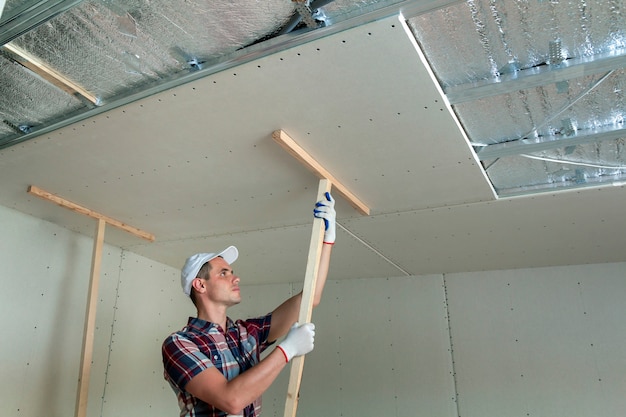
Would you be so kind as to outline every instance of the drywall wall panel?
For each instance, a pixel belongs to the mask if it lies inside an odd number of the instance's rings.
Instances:
[[[393,378],[395,385],[396,416],[456,416],[456,401],[448,324],[448,309],[446,304],[442,276],[437,274],[427,276],[386,279],[388,298],[392,306],[387,324],[393,328],[392,342],[394,366]]]
[[[454,416],[456,408],[451,367],[445,300],[441,276],[426,276],[388,279],[370,279],[329,281],[326,286],[322,302],[313,312],[313,321],[316,325],[316,341],[314,351],[306,357],[297,413],[299,417],[334,416]],[[272,388],[272,396],[264,395],[264,416],[283,416],[287,384],[280,380]],[[278,386],[282,390],[275,395]]]
[[[56,416],[69,416],[74,414],[77,391],[86,304],[91,267],[93,240],[43,220],[0,206],[0,277],[2,288],[0,292],[0,313],[3,335],[0,339],[0,363],[3,377],[0,388],[0,415],[25,417]],[[103,251],[89,396],[90,401],[89,410],[92,415],[98,415],[103,393],[104,378],[108,357],[108,342],[110,338],[110,325],[117,284],[120,255],[119,249],[104,244]]]
[[[180,284],[180,271],[132,253],[124,252],[120,276],[120,288],[113,328],[107,386],[102,417],[109,417],[141,415],[168,416],[178,415],[179,411],[176,397],[163,376],[161,349],[162,341],[171,333],[185,326],[189,317],[197,315],[191,300],[183,294]],[[233,319],[259,316],[268,313],[293,294],[293,284],[279,284],[242,287],[242,303],[229,310],[229,314]],[[281,410],[284,405],[288,375],[283,374],[269,392],[263,398],[272,403],[272,395],[282,396]],[[284,390],[280,390],[280,385],[284,385]]]
[[[446,276],[446,282],[460,415],[467,417],[559,416],[624,415],[626,408],[626,323],[623,319],[626,315],[626,263],[607,264],[456,274]]]
[[[87,413],[87,417],[96,417],[101,415],[101,411],[106,392],[106,382],[110,357],[110,347],[114,320],[116,312],[116,304],[119,287],[120,266],[123,252],[120,248],[109,245],[103,246],[101,273],[98,294],[98,301],[96,313],[96,323],[89,390]],[[89,239],[90,250],[93,250],[93,239]],[[105,230],[105,234],[112,229],[108,225]],[[89,277],[83,277],[86,281]],[[86,301],[87,292],[84,296]]]
[[[444,292],[441,276],[404,278],[328,281],[322,303],[313,313],[313,320],[316,324],[316,349],[306,358],[298,416],[380,416],[453,416],[455,408]],[[179,271],[126,251],[123,257],[111,350],[103,417],[142,415],[169,416],[178,413],[176,398],[163,378],[160,349],[162,340],[170,333],[181,328],[195,311],[189,299],[180,290]],[[228,311],[232,318],[257,316],[270,311],[303,287],[300,283],[242,286],[242,303]],[[286,368],[263,397],[263,416],[283,416],[289,376]]]
[[[456,416],[457,396],[460,415],[472,417],[562,415],[622,415],[626,407],[624,306],[626,263],[413,277],[328,281],[321,306],[314,311],[313,320],[317,326],[316,349],[306,358],[298,417],[327,416]],[[4,207],[0,207],[0,314],[4,336],[0,341],[1,368],[4,377],[0,391],[0,416],[63,417],[74,414],[83,323],[93,243],[92,239]],[[160,353],[161,341],[171,332],[181,328],[196,311],[180,289],[178,270],[105,244],[100,284],[88,412],[88,417],[139,416],[177,416],[177,401],[163,377]],[[243,287],[243,303],[230,311],[234,318],[262,314],[301,289],[301,282]],[[282,416],[288,378],[286,369],[264,396],[264,416]]]
[[[169,416],[179,415],[179,411],[176,399],[164,378],[161,357],[161,343],[170,332],[177,330],[185,324],[188,316],[196,313],[180,289],[179,271],[147,259],[129,252],[124,252],[120,270],[119,291],[115,309],[116,313],[113,321],[109,364],[105,397],[102,412],[103,417],[156,415]]]

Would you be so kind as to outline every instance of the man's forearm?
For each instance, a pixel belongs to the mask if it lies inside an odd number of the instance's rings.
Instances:
[[[283,353],[279,348],[275,348],[274,350],[256,365],[229,381],[228,386],[229,391],[240,401],[238,405],[241,409],[251,403],[262,395],[271,385],[280,373],[286,367],[287,362]]]
[[[333,244],[323,244],[320,257],[320,262],[318,268],[318,272],[316,281],[315,292],[313,300],[313,307],[316,307],[321,301],[322,296],[324,288],[328,275]]]
[[[229,381],[215,368],[210,368],[200,373],[189,382],[185,388],[190,394],[215,407],[230,414],[239,414],[245,407],[253,402],[266,391],[286,365],[286,361],[282,352],[277,348],[257,364]]]

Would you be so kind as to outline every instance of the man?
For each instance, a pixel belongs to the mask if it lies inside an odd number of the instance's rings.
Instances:
[[[200,253],[188,258],[182,270],[181,279],[183,290],[191,299],[197,310],[197,318],[190,317],[186,327],[168,337],[163,343],[162,349],[165,377],[176,394],[181,410],[180,416],[196,417],[201,416],[232,416],[257,417],[261,411],[261,394],[266,391],[289,361],[293,358],[310,352],[314,345],[314,325],[310,323],[301,324],[295,323],[298,317],[302,297],[300,293],[288,299],[266,316],[253,319],[232,321],[227,315],[227,308],[241,302],[239,279],[230,266],[238,257],[238,250],[232,246],[219,253]],[[336,234],[334,200],[329,193],[325,193],[325,199],[316,203],[313,216],[324,219],[325,229],[313,303],[314,308],[319,304],[328,272],[330,257]],[[261,361],[259,354],[285,334],[285,339]]]

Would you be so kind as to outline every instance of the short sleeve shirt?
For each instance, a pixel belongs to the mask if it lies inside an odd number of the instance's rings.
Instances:
[[[228,317],[226,332],[217,324],[190,317],[187,324],[183,329],[168,336],[163,343],[162,350],[164,369],[164,376],[176,394],[181,411],[180,417],[222,417],[228,414],[192,396],[185,391],[186,384],[199,373],[211,367],[215,367],[229,380],[258,363],[262,352],[271,344],[268,340],[271,321],[271,313],[266,316],[252,319],[233,321]],[[244,416],[248,417],[259,416],[261,409],[261,397],[244,409]]]

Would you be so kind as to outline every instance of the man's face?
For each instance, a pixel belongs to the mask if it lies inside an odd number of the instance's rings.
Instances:
[[[228,306],[237,304],[241,301],[241,297],[239,284],[240,278],[234,274],[232,269],[228,263],[222,257],[218,257],[210,261],[210,266],[209,277],[206,281],[207,293],[210,300],[216,303],[222,303]]]

